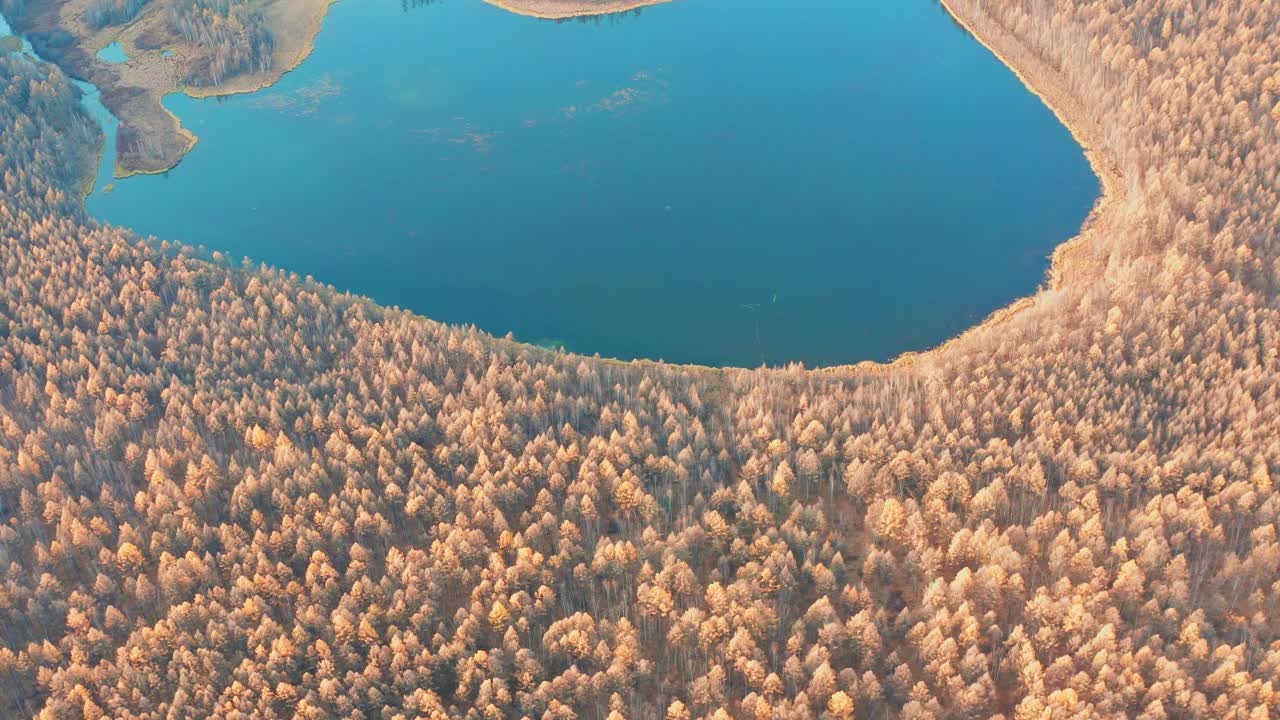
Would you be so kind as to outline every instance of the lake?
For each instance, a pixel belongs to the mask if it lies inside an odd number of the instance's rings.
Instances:
[[[200,139],[194,151],[168,174],[111,181],[108,160],[87,208],[101,220],[274,265],[440,320],[589,354],[721,365],[831,364],[884,359],[937,344],[1042,283],[1051,249],[1077,231],[1100,190],[1080,149],[1050,111],[932,0],[874,3],[843,0],[683,0],[620,16],[560,23],[517,16],[475,0],[403,5],[399,0],[364,0],[334,4],[311,57],[268,90],[216,100],[172,95],[165,102]]]
[[[118,41],[109,44],[100,49],[96,54],[98,58],[109,64],[117,64],[127,62],[129,58],[122,46]]]

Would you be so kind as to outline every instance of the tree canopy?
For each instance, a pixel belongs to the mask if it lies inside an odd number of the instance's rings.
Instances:
[[[529,347],[389,309],[291,274],[95,223],[81,208],[82,170],[101,140],[61,71],[18,54],[0,55],[0,672],[0,716],[50,718],[994,718],[1266,718],[1280,712],[1280,493],[1280,303],[1280,4],[1183,0],[953,0],[954,11],[1055,103],[1115,180],[1089,226],[1060,253],[1048,288],[1018,308],[914,360],[877,368],[723,370],[602,360]]]

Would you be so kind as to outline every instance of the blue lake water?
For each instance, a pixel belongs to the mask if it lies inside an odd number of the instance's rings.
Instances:
[[[26,43],[20,39],[12,35],[12,30],[3,14],[0,14],[0,48],[5,52],[22,52],[26,46]]]
[[[22,37],[12,34],[12,29],[5,17],[0,13],[0,54],[14,53],[25,59],[33,62],[38,61],[38,56],[30,44]]]
[[[174,94],[165,102],[201,140],[170,174],[111,181],[108,161],[87,206],[94,216],[148,233],[266,262],[434,318],[538,343],[553,338],[579,353],[749,366],[801,360],[809,365],[879,360],[937,344],[1040,284],[1053,247],[1076,232],[1099,191],[1096,179],[1066,129],[1017,79],[930,0],[871,3],[842,0],[686,0],[604,20],[556,23],[514,15],[475,0],[405,6],[398,0],[362,0],[333,6],[311,57],[274,87],[253,94],[202,100]]]
[[[125,52],[122,45],[117,41],[107,45],[98,51],[97,57],[107,63],[114,64],[127,62],[129,58]]]

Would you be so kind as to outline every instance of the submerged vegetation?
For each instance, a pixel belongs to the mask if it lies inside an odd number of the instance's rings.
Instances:
[[[77,158],[93,155],[98,139],[61,71],[14,54],[0,56],[0,621],[0,716],[56,718],[714,718],[1269,717],[1280,711],[1280,497],[1272,478],[1280,469],[1280,47],[1272,39],[1280,4],[949,0],[956,14],[1042,92],[1075,128],[1105,180],[1107,195],[1084,232],[1057,253],[1051,288],[937,350],[883,367],[725,371],[597,360],[521,345],[387,309],[274,269],[234,265],[180,246],[153,246],[83,216]]]
[[[119,121],[116,166],[117,176],[164,172],[174,167],[195,145],[197,138],[161,105],[163,96],[182,91],[197,97],[226,95],[253,91],[271,85],[310,54],[331,0],[0,0],[0,14],[31,40],[42,56],[76,79],[90,81],[101,90],[103,104]],[[485,0],[506,10],[532,16],[557,19],[618,14],[667,0]],[[121,40],[129,47],[130,62],[113,64],[95,55],[102,46]],[[404,8],[422,4],[416,0]]]

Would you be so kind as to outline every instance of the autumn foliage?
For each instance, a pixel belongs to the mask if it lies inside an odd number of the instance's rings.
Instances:
[[[1017,313],[910,362],[876,370],[715,370],[584,358],[527,347],[372,304],[284,272],[139,238],[84,217],[73,160],[97,148],[70,84],[54,67],[0,56],[0,716],[54,718],[666,718],[1268,718],[1280,713],[1280,492],[1280,196],[1280,5],[1270,2],[959,0],[955,9],[985,37],[1011,37],[1010,56],[1042,64],[1122,182],[1065,262],[1062,277]]]

